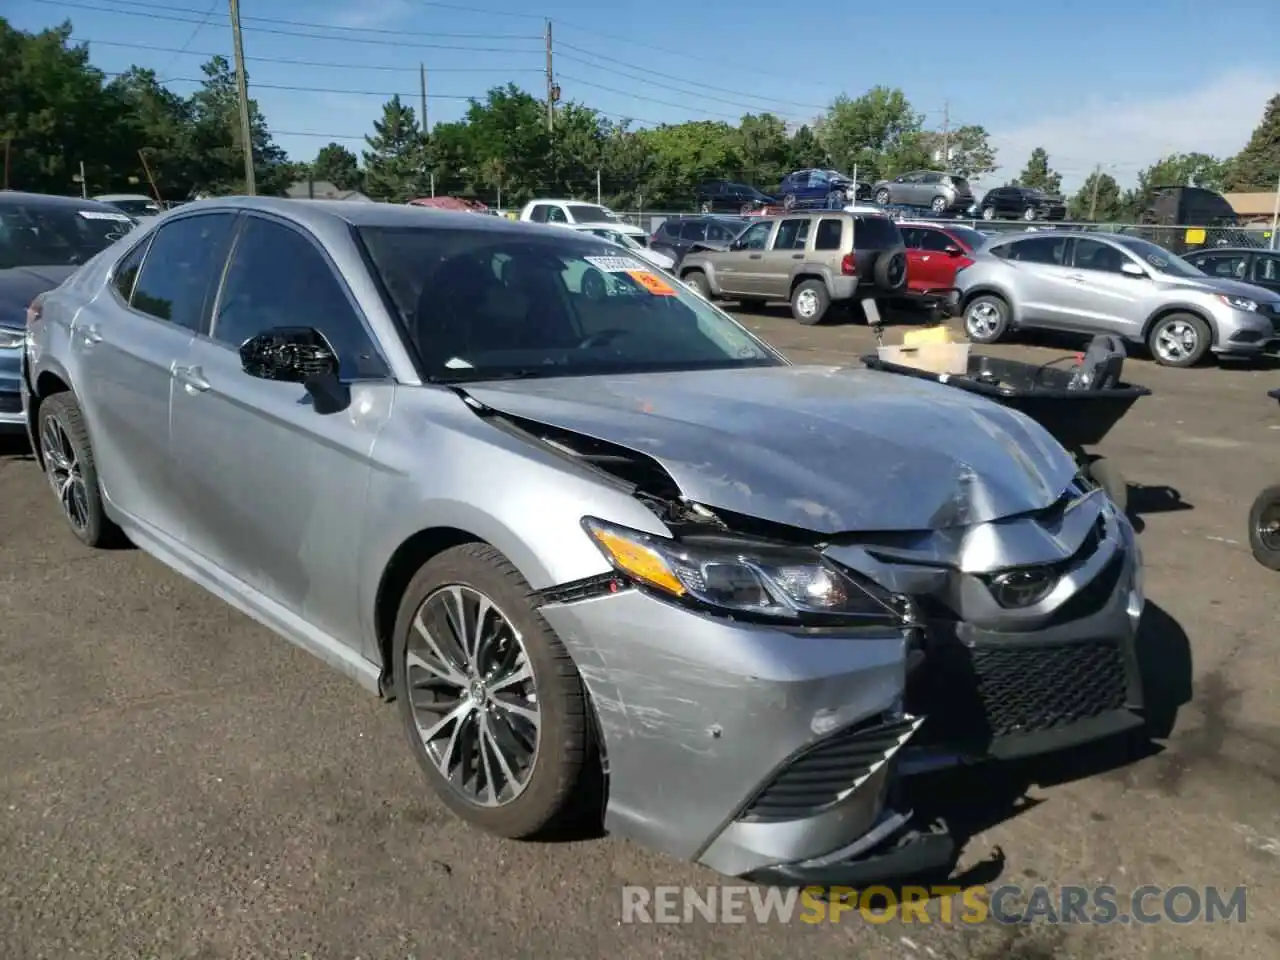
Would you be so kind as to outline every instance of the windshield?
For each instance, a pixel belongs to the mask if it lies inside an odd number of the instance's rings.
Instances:
[[[1203,277],[1203,273],[1193,265],[1152,242],[1137,237],[1127,236],[1119,236],[1113,238],[1153,268],[1165,274],[1184,277]]]
[[[492,230],[361,227],[358,231],[430,377],[439,382],[525,377],[545,377],[783,365],[782,360],[727,315],[678,284],[653,272],[653,267],[591,237],[535,237]]]
[[[567,205],[567,211],[574,222],[581,223],[602,223],[617,222],[617,217],[610,211],[602,207],[581,204]]]
[[[987,237],[978,231],[967,227],[952,227],[948,226],[948,231],[974,251],[981,249],[987,243]]]
[[[100,209],[78,209],[68,204],[20,204],[0,204],[0,269],[23,267],[83,264],[131,230],[137,223],[124,214]]]
[[[101,201],[120,210],[125,213],[135,217],[144,216],[157,216],[163,211],[155,201],[144,198],[135,199],[121,199],[105,201]]]
[[[609,242],[633,249],[645,249],[630,236],[621,233],[615,230],[597,228],[586,231],[586,232],[599,237]]]

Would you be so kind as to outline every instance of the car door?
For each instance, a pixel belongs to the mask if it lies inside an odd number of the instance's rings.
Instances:
[[[392,388],[388,367],[350,291],[327,253],[310,235],[285,222],[256,213],[244,216],[213,311],[209,333],[196,338],[173,396],[175,482],[189,519],[186,545],[206,563],[333,636],[355,636],[359,603],[351,565],[361,534],[362,507],[371,469],[369,454],[389,411]],[[351,406],[337,414],[320,415],[302,384],[259,379],[244,373],[238,349],[244,341],[273,327],[309,327],[318,330],[336,350],[341,380],[351,383]]]
[[[707,236],[707,222],[703,220],[689,220],[682,223],[679,239],[681,254],[687,252],[694,243],[706,240]]]
[[[919,248],[916,252],[916,259],[908,269],[919,272],[914,278],[909,272],[909,286],[918,292],[923,292],[949,289],[954,286],[955,270],[958,258],[947,251],[959,246],[941,230],[921,226],[917,231]]]
[[[170,419],[174,369],[186,361],[194,337],[207,313],[237,215],[223,212],[183,216],[161,226],[146,237],[115,266],[106,289],[77,315],[71,334],[71,365],[94,448],[96,463],[103,490],[113,507],[140,525],[181,540],[186,519],[172,470]]]
[[[1076,283],[1071,276],[1077,272],[1067,262],[1068,238],[1043,233],[1015,241],[1008,245],[1006,260],[1013,264],[1014,272],[1013,286],[1015,303],[1019,323],[1033,323],[1038,326],[1069,329],[1076,329],[1062,306],[1063,298]]]
[[[1122,270],[1126,263],[1138,264],[1119,248],[1101,240],[1078,238],[1071,245],[1071,270],[1068,283],[1059,295],[1062,326],[1092,333],[1105,332],[1140,340],[1147,312],[1143,307],[1143,301],[1150,291],[1150,282],[1143,277],[1126,275]]]
[[[918,293],[923,291],[926,287],[926,279],[927,265],[922,262],[923,253],[922,246],[923,228],[911,226],[902,226],[900,230],[904,240],[907,263],[907,282],[908,290]]]
[[[805,258],[805,252],[811,221],[808,216],[783,219],[774,233],[768,248],[763,253],[758,265],[758,281],[753,292],[770,299],[786,299],[790,297],[791,277],[794,270]]]
[[[1259,252],[1253,254],[1253,262],[1250,282],[1276,293],[1280,293],[1280,254]]]
[[[1232,251],[1230,252],[1202,253],[1194,254],[1188,258],[1193,265],[1209,276],[1238,281],[1245,281],[1249,275],[1250,256],[1247,252]]]
[[[733,295],[758,296],[762,282],[762,269],[764,253],[768,248],[771,235],[776,225],[775,221],[770,220],[752,224],[735,242],[735,247],[726,253],[713,255],[718,284],[722,293]]]

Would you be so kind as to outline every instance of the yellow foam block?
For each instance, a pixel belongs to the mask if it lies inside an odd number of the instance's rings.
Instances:
[[[948,344],[952,342],[951,332],[947,326],[942,325],[908,331],[904,334],[902,345],[908,347],[929,344]]]

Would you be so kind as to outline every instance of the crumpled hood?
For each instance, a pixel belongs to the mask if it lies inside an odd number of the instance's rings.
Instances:
[[[74,265],[53,265],[51,266],[19,267],[0,270],[0,325],[10,327],[21,328],[25,326],[26,308],[39,293],[54,289],[79,268]]]
[[[957,389],[893,374],[837,367],[787,366],[711,371],[497,381],[468,384],[465,392],[492,409],[610,442],[650,456],[664,467],[688,499],[716,508],[822,533],[935,529],[973,524],[1048,507],[1060,497],[1078,470],[1072,458],[1042,427],[1020,414]]]

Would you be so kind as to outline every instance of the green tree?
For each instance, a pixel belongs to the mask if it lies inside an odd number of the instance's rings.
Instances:
[[[1104,172],[1096,171],[1087,178],[1082,186],[1070,199],[1068,205],[1068,215],[1072,220],[1081,221],[1114,222],[1122,219],[1127,209],[1120,186],[1110,174]]]
[[[1024,187],[1041,190],[1050,194],[1056,194],[1060,192],[1062,179],[1061,175],[1050,167],[1047,151],[1042,147],[1037,147],[1033,150],[1025,167],[1014,183]]]
[[[1280,93],[1271,98],[1266,106],[1263,117],[1244,149],[1229,163],[1224,185],[1231,191],[1274,191],[1280,181]]]
[[[915,111],[901,90],[878,86],[856,99],[843,95],[836,98],[820,126],[819,136],[833,164],[844,172],[852,174],[855,170],[860,179],[870,180],[929,165],[929,147],[922,128],[923,116]]]
[[[546,124],[546,104],[513,84],[489,90],[484,101],[472,100],[464,117],[471,151],[471,168],[477,172],[481,183],[494,193],[501,184],[504,205],[522,204],[535,195],[553,189],[551,135]]]
[[[924,133],[924,145],[930,155],[932,165],[970,179],[978,179],[996,169],[996,150],[990,143],[988,132],[982,125],[965,125],[951,131],[945,136],[939,132]]]
[[[192,103],[160,85],[153,70],[133,67],[109,83],[105,92],[119,105],[120,141],[121,154],[112,164],[112,182],[105,187],[110,192],[125,191],[136,182],[145,182],[148,171],[162,199],[185,199],[196,189],[200,174],[200,164],[195,154],[192,139]],[[145,167],[139,155],[145,155]]]
[[[787,136],[785,123],[773,114],[766,113],[758,115],[744,115],[739,123],[737,152],[741,158],[742,167],[736,176],[754,185],[771,186],[778,183],[785,174],[790,171],[791,145]]]
[[[238,91],[234,73],[225,57],[216,56],[201,67],[205,78],[203,86],[190,96],[191,145],[198,164],[194,185],[201,192],[215,194],[241,194],[246,190]],[[299,169],[273,141],[265,119],[255,100],[249,99],[250,132],[256,192],[262,195],[280,195],[299,177]]]
[[[549,165],[546,192],[559,195],[595,198],[596,177],[599,171],[603,190],[604,172],[602,168],[604,139],[600,116],[596,111],[571,102],[566,102],[558,106],[554,128],[549,138],[551,155]]]
[[[642,137],[630,129],[630,121],[623,120],[619,122],[606,122],[602,128],[601,159],[609,206],[624,209],[640,209],[652,205],[652,197],[645,194],[654,168],[654,158]]]
[[[737,129],[728,124],[716,121],[696,121],[641,131],[640,136],[646,148],[653,153],[653,163],[646,189],[647,205],[656,208],[684,208],[692,203],[695,188],[700,182],[710,179],[738,176],[743,166]]]
[[[1226,165],[1216,158],[1202,153],[1183,154],[1172,154],[1161,158],[1138,174],[1136,187],[1126,192],[1124,201],[1126,219],[1139,220],[1154,200],[1157,188],[1173,186],[1197,186],[1217,190],[1224,186]]]
[[[332,141],[320,149],[315,159],[310,165],[309,173],[313,180],[331,182],[341,190],[360,190],[363,185],[363,176],[358,166],[358,160],[355,154],[344,146]]]
[[[788,156],[787,171],[815,168],[824,168],[832,162],[810,125],[802,125],[790,139]]]
[[[412,108],[403,103],[397,95],[384,104],[382,119],[374,122],[375,135],[365,136],[369,149],[363,152],[366,187],[369,197],[399,204],[427,194],[430,185],[424,186],[427,172],[425,143]]]

